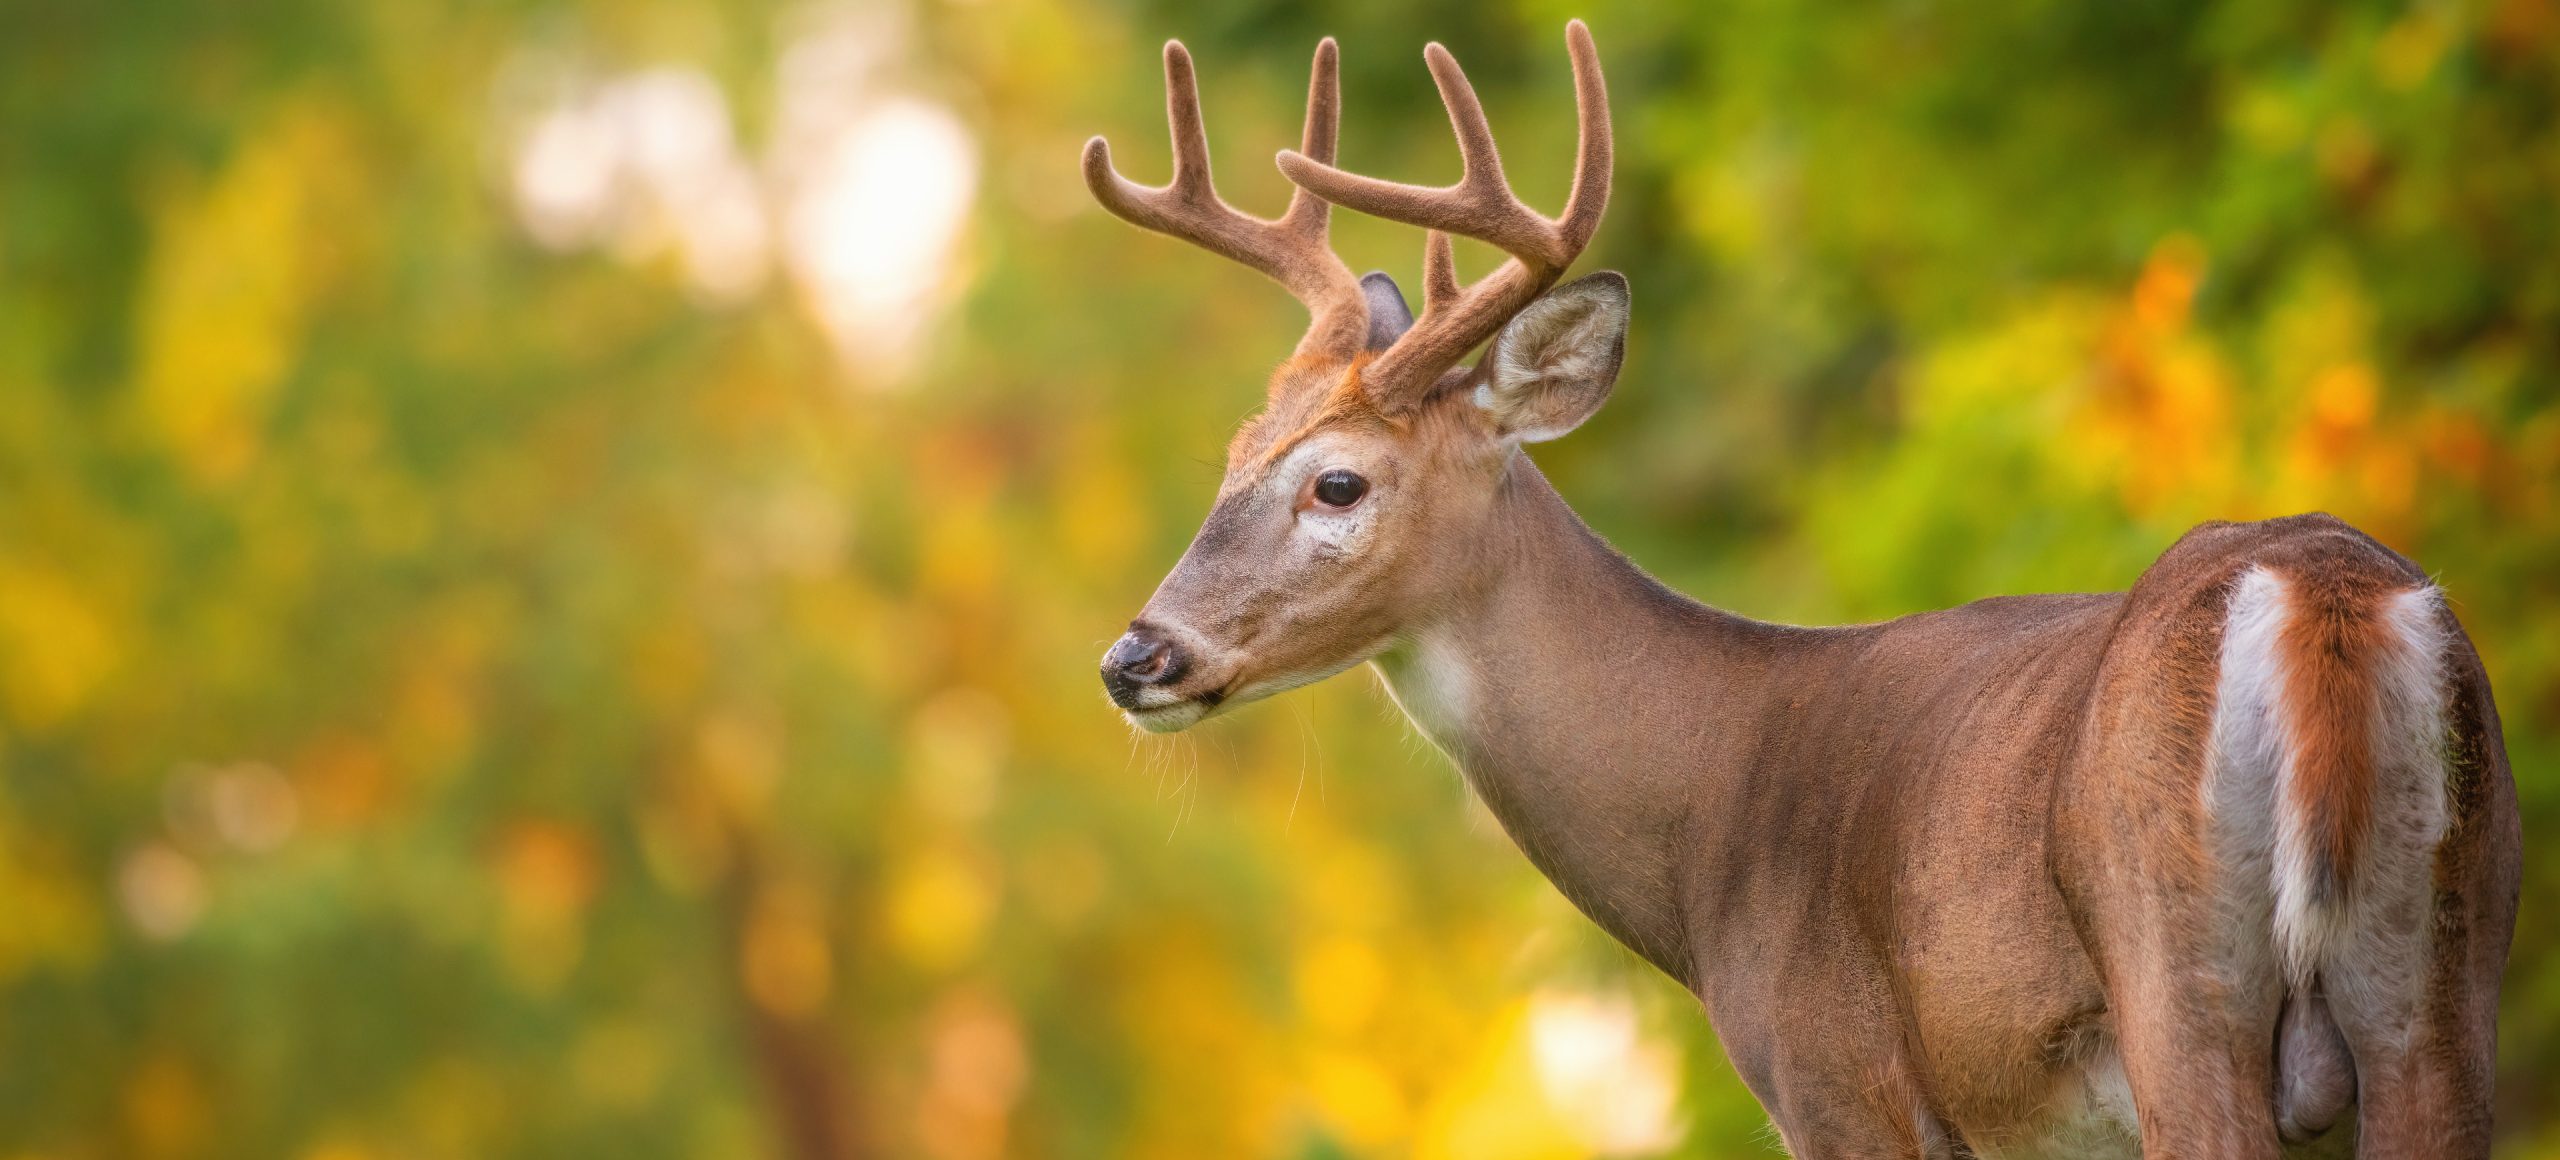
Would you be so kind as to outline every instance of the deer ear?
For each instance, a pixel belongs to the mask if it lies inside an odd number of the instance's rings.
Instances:
[[[1397,285],[1387,273],[1374,271],[1360,278],[1360,285],[1368,316],[1366,349],[1373,353],[1386,350],[1414,324],[1414,318]]]
[[[1631,300],[1626,279],[1614,271],[1603,271],[1554,289],[1522,309],[1497,333],[1485,360],[1486,371],[1475,391],[1475,403],[1492,417],[1503,439],[1521,444],[1558,438],[1588,419],[1606,401],[1622,364]]]

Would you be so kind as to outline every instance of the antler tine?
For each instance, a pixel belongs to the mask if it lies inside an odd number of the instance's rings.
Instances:
[[[1426,240],[1424,291],[1425,315],[1438,313],[1456,301],[1460,291],[1455,272],[1452,242],[1450,234],[1436,229],[1428,232]]]
[[[1569,255],[1577,256],[1597,231],[1609,195],[1614,156],[1605,80],[1589,30],[1583,22],[1576,18],[1567,24],[1567,41],[1576,90],[1578,145],[1573,189],[1555,228]]]
[[[1339,56],[1336,40],[1329,36],[1319,41],[1312,66],[1300,152],[1329,164],[1337,157],[1340,113]],[[1328,232],[1331,204],[1301,187],[1293,188],[1291,199],[1281,219],[1324,239]]]
[[[1163,50],[1166,79],[1167,116],[1175,168],[1172,184],[1194,202],[1217,200],[1211,179],[1205,129],[1197,87],[1195,66],[1187,48],[1177,40],[1169,40]]]
[[[1460,150],[1463,171],[1458,182],[1444,187],[1426,187],[1382,180],[1340,170],[1324,160],[1286,151],[1278,156],[1279,167],[1295,184],[1327,201],[1405,224],[1441,228],[1542,257],[1550,257],[1556,248],[1552,225],[1511,195],[1491,130],[1474,90],[1453,56],[1437,42],[1425,46],[1425,59],[1438,88]]]
[[[1329,248],[1330,203],[1302,188],[1294,191],[1287,210],[1276,220],[1244,214],[1223,201],[1215,191],[1192,58],[1180,41],[1167,41],[1164,50],[1167,114],[1175,168],[1167,185],[1149,188],[1126,179],[1113,166],[1107,141],[1098,135],[1088,141],[1081,161],[1088,188],[1104,208],[1132,224],[1187,241],[1263,273],[1284,285],[1309,308],[1313,322],[1298,351],[1355,351],[1366,328],[1366,311],[1352,273]],[[1308,155],[1331,160],[1338,142],[1340,102],[1337,44],[1330,36],[1318,44],[1311,72],[1302,147]]]
[[[1595,234],[1606,204],[1613,151],[1604,78],[1586,25],[1569,21],[1566,36],[1575,82],[1579,136],[1573,188],[1562,215],[1550,220],[1519,200],[1503,175],[1497,148],[1480,103],[1454,58],[1436,42],[1425,49],[1425,58],[1448,112],[1462,160],[1462,177],[1449,187],[1427,187],[1391,182],[1346,172],[1319,158],[1283,151],[1278,166],[1295,184],[1329,202],[1433,231],[1426,246],[1425,316],[1364,371],[1369,385],[1389,402],[1400,402],[1427,388],[1447,368],[1555,281]],[[1461,292],[1456,287],[1447,234],[1467,236],[1502,248],[1511,258],[1500,269]]]

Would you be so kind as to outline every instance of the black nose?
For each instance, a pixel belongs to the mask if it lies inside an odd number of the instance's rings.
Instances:
[[[1187,662],[1181,650],[1167,635],[1149,625],[1136,624],[1108,650],[1101,663],[1102,679],[1114,703],[1124,708],[1135,708],[1138,691],[1147,686],[1170,684],[1179,680],[1187,669]]]

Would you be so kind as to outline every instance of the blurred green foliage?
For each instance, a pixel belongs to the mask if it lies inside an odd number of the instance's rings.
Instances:
[[[2104,4],[1221,4],[971,0],[784,11],[728,1],[486,5],[382,2],[0,7],[0,1046],[0,1154],[50,1157],[933,1156],[1764,1155],[1771,1147],[1690,1003],[1572,916],[1356,676],[1179,739],[1132,741],[1093,687],[1092,661],[1184,543],[1212,493],[1219,447],[1297,331],[1295,305],[1242,270],[1131,230],[1085,204],[1073,155],[1098,130],[1140,178],[1163,172],[1154,42],[1178,34],[1198,53],[1226,192],[1270,211],[1313,39],[1344,41],[1348,165],[1417,181],[1455,172],[1418,48],[1438,37],[1468,62],[1531,199],[1560,194],[1571,118],[1559,26],[1585,16],[1609,66],[1621,145],[1612,215],[1584,265],[1627,270],[1639,299],[1626,376],[1609,411],[1538,457],[1590,521],[1680,589],[1754,616],[1837,623],[2013,591],[2120,588],[2192,521],[2328,508],[2436,569],[2491,667],[2527,812],[2528,879],[2501,1040],[2506,1154],[2560,1154],[2560,867],[2531,838],[2560,824],[2559,621],[2560,448],[2560,7],[2547,0]],[[690,199],[545,219],[529,189],[578,202],[578,141],[541,154],[541,110],[649,68],[708,91],[754,197],[722,201],[682,163],[651,172]],[[849,102],[910,100],[965,128],[963,166],[908,173],[916,139],[853,162],[854,208],[960,212],[949,249],[792,224],[798,93],[842,80]],[[1620,1093],[1675,1076],[1670,1120],[1552,1068],[1551,1036],[1625,1031]],[[1342,224],[1354,268],[1416,269],[1420,239],[1392,226]],[[734,219],[786,259],[738,274],[714,261]],[[794,46],[832,26],[860,67],[816,72]]]

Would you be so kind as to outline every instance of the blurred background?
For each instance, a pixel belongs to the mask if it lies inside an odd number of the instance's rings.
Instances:
[[[1445,40],[1472,70],[1526,197],[1551,209],[1565,189],[1572,111],[1561,24],[1588,18],[1611,77],[1620,149],[1612,214],[1583,266],[1628,271],[1639,307],[1614,406],[1537,458],[1590,522],[1679,589],[1752,616],[1834,624],[2021,591],[2123,588],[2192,521],[2330,509],[2436,570],[2494,674],[2531,835],[2560,828],[2560,6],[2549,0],[1760,4],[976,0],[39,4],[0,6],[0,1155],[20,1157],[1758,1157],[1776,1147],[1689,1000],[1572,915],[1359,673],[1173,739],[1135,738],[1102,701],[1093,663],[1185,543],[1213,493],[1224,441],[1304,322],[1275,285],[1092,207],[1074,158],[1101,131],[1138,179],[1166,173],[1157,45],[1193,46],[1227,195],[1276,213],[1313,41],[1342,38],[1349,166],[1436,183],[1457,169],[1419,49]],[[2533,852],[2505,999],[2502,1154],[2560,1157],[2560,859]],[[1349,219],[1337,231],[1353,268],[1418,271],[1414,231]]]

